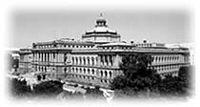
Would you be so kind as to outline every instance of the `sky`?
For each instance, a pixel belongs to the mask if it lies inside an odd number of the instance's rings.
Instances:
[[[177,10],[170,9],[166,10],[154,9],[150,10],[134,9],[121,9],[101,10],[67,9],[39,9],[41,10],[33,9],[28,10],[24,9],[12,11],[11,16],[11,25],[10,30],[9,41],[7,46],[11,48],[24,48],[32,45],[32,43],[37,42],[48,41],[63,38],[68,38],[81,39],[82,34],[86,31],[91,29],[95,26],[95,22],[101,12],[106,20],[109,28],[117,31],[121,36],[121,40],[129,42],[132,41],[137,42],[141,42],[145,39],[150,42],[169,43],[184,43],[193,42],[192,35],[191,30],[192,32],[192,20],[191,15],[189,11],[183,9]]]

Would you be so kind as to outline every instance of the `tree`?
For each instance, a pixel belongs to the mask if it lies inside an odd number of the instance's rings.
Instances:
[[[21,81],[16,79],[11,79],[11,93],[15,96],[24,96],[31,92],[31,90],[29,86],[28,87],[25,80]]]
[[[156,70],[150,69],[147,67],[152,64],[153,59],[150,55],[146,54],[130,54],[122,57],[122,63],[120,64],[120,68],[123,72],[123,75],[118,76],[115,78],[114,78],[112,83],[111,84],[111,88],[114,89],[118,89],[133,88],[131,89],[135,91],[133,92],[145,91],[154,90],[154,88],[153,86],[157,84],[157,83],[161,81],[160,75],[156,73]]]
[[[170,95],[177,96],[184,96],[189,94],[189,89],[191,89],[191,77],[192,71],[191,67],[181,67],[179,70],[179,74],[177,78],[177,76],[173,77],[174,76],[170,75],[165,76],[165,77],[161,82],[156,85],[157,88],[160,94],[164,96],[170,96],[168,95],[172,96]]]
[[[62,88],[63,85],[64,84],[58,81],[46,81],[44,82],[43,82],[39,84],[34,87],[34,91],[33,89],[35,95],[48,95],[46,96],[51,95],[56,95],[64,90]]]

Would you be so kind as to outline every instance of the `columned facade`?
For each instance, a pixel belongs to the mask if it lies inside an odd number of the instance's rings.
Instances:
[[[105,88],[109,88],[109,84],[115,77],[119,75],[123,75],[122,71],[121,71],[119,66],[121,62],[123,55],[135,53],[143,53],[151,55],[153,58],[153,63],[148,67],[154,69],[163,76],[166,75],[174,75],[176,76],[180,67],[189,65],[189,51],[180,49],[171,49],[167,48],[162,44],[153,45],[149,44],[148,45],[138,44],[131,44],[120,41],[121,36],[117,32],[113,30],[109,29],[105,19],[101,15],[99,19],[96,20],[96,24],[94,30],[88,31],[82,35],[82,41],[75,41],[74,39],[64,38],[57,40],[52,41],[44,42],[33,43],[33,46],[29,54],[21,54],[20,59],[22,66],[27,61],[32,66],[33,72],[38,73],[42,73],[47,75],[47,79],[54,79],[73,82],[79,84],[104,87]],[[25,58],[29,55],[32,55],[32,60]]]

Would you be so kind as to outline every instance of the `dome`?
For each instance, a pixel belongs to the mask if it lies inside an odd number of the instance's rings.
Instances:
[[[96,27],[91,30],[87,31],[88,32],[109,32],[116,33],[116,31],[114,30],[109,29],[108,27],[102,26],[98,26]]]
[[[106,18],[105,20],[102,13],[100,13],[100,15],[96,21],[96,23],[101,22],[105,22],[106,24]]]
[[[85,34],[82,35],[82,40],[89,41],[91,41],[95,43],[100,44],[112,42],[120,41],[120,35],[118,34],[117,33],[115,30],[111,30],[106,24],[106,19],[103,18],[102,14],[100,14],[99,18],[97,18],[95,27],[90,30],[86,31]]]
[[[108,32],[115,33],[117,32],[114,30],[109,29],[107,25],[106,24],[106,20],[103,16],[101,12],[100,15],[96,21],[96,25],[95,26],[92,30],[86,31],[87,33],[98,32],[106,32],[104,33]]]

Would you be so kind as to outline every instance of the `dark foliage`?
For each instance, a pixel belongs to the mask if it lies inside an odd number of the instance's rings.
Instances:
[[[114,78],[112,83],[111,84],[111,88],[115,90],[122,90],[126,91],[128,90],[133,92],[126,92],[127,95],[137,95],[137,93],[145,92],[150,93],[148,92],[155,93],[165,96],[168,95],[180,96],[184,95],[188,95],[191,82],[191,67],[181,67],[179,71],[179,75],[178,77],[174,77],[171,75],[166,76],[165,79],[161,79],[159,74],[155,72],[157,71],[156,70],[150,69],[148,69],[148,65],[151,65],[152,60],[153,61],[151,56],[146,54],[130,54],[132,55],[127,55],[122,58],[122,62],[120,66],[121,70],[123,71],[123,75],[118,76]]]
[[[25,96],[26,94],[31,92],[31,91],[30,87],[26,85],[26,81],[24,81],[26,80],[22,81],[16,79],[12,79],[11,82],[11,93],[15,96]]]
[[[132,88],[135,92],[147,90],[151,90],[153,85],[157,84],[156,83],[161,81],[161,79],[159,75],[157,74],[155,70],[149,69],[148,70],[148,65],[150,65],[153,60],[151,56],[146,54],[130,54],[132,55],[127,55],[122,58],[122,62],[120,66],[121,70],[122,70],[124,75],[117,76],[113,81],[111,84],[111,88],[113,89],[117,89]]]
[[[63,85],[64,84],[58,81],[45,81],[47,82],[43,82],[35,86],[33,92],[35,93],[33,94],[40,95],[56,95],[64,90],[62,88]]]
[[[192,74],[191,76],[193,69],[192,71],[192,67],[181,67],[179,71],[179,75],[178,77],[174,77],[170,75],[166,76],[165,79],[163,79],[158,85],[157,83],[158,89],[161,95],[170,95],[183,96],[191,94],[189,92],[191,89],[191,78]]]
[[[86,99],[104,99],[103,94],[103,92],[98,89],[100,88],[96,87],[94,89],[90,88],[86,88],[86,94],[85,92]]]
[[[41,96],[48,96],[57,95],[64,90],[62,88],[63,84],[61,82],[57,81],[49,81],[43,82],[39,84],[35,85],[33,90],[30,89],[30,86],[27,85],[25,80],[23,81],[18,80],[16,79],[12,79],[11,82],[11,93],[15,96],[20,96],[18,97],[22,96],[26,97]]]

